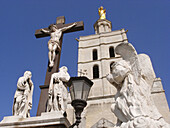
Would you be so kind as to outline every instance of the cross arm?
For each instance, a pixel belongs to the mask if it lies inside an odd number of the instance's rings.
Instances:
[[[83,21],[76,22],[77,24],[73,27],[69,29],[68,29],[62,33],[76,32],[75,31],[85,30],[84,29],[84,25]],[[35,31],[35,34],[36,38],[46,37],[50,35],[46,33],[44,33],[40,30],[42,29],[39,29]],[[56,24],[57,28],[60,28],[58,29],[65,27],[67,27],[75,23],[70,23],[68,24]],[[42,28],[45,30],[50,31],[48,28]]]
[[[42,32],[42,29],[39,29],[35,31],[35,34],[36,38],[46,37],[50,35],[47,33]],[[44,30],[49,31],[51,30],[47,28],[43,28]]]

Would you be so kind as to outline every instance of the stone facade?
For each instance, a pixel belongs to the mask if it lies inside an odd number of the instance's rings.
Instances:
[[[116,119],[115,115],[111,113],[110,105],[114,102],[113,98],[116,93],[116,89],[107,81],[106,77],[110,71],[110,64],[121,59],[122,58],[118,55],[114,54],[115,55],[110,57],[110,53],[109,49],[112,47],[114,52],[114,48],[121,43],[125,42],[129,42],[128,41],[126,34],[125,29],[118,30],[114,31],[111,31],[111,22],[105,19],[101,19],[103,20],[99,20],[94,24],[95,32],[97,34],[86,36],[81,36],[79,40],[79,45],[78,52],[79,50],[78,59],[78,76],[81,76],[81,72],[84,72],[86,74],[85,76],[92,80],[94,83],[92,87],[89,95],[88,104],[83,113],[82,114],[82,122],[80,125],[81,128],[91,128],[100,127],[100,122],[104,123],[103,125],[109,127],[114,125],[117,119]],[[99,70],[99,77],[94,79],[93,76],[93,68],[96,64],[97,65]],[[71,110],[71,105],[67,112],[69,113],[68,116],[70,122],[74,121],[74,118],[69,115]],[[97,58],[95,61],[93,58],[93,50],[97,50]],[[103,122],[111,122],[109,123],[105,123]]]
[[[103,20],[98,20],[94,25],[95,30],[96,34],[82,37],[80,37],[79,42],[79,47],[78,52],[79,50],[78,63],[78,71],[86,71],[87,75],[86,76],[94,82],[94,84],[91,89],[89,96],[88,105],[85,111],[84,117],[82,121],[83,121],[87,122],[81,127],[84,128],[98,127],[98,121],[104,118],[109,122],[115,123],[116,121],[116,117],[111,112],[110,105],[114,102],[113,98],[116,92],[116,89],[107,81],[106,77],[110,71],[110,64],[121,59],[119,55],[114,54],[113,56],[110,56],[110,52],[109,50],[112,46],[114,53],[114,48],[118,45],[123,42],[128,42],[125,30],[123,29],[115,31],[111,31],[111,22],[105,19],[101,19]],[[94,69],[92,68],[96,65],[97,65],[99,70],[99,77],[97,78],[93,78],[94,73],[93,75]],[[97,60],[93,60],[93,50],[97,50]],[[110,126],[105,126],[108,127]]]
[[[156,106],[161,114],[162,114],[166,122],[170,124],[170,113],[168,104],[166,98],[165,93],[165,89],[164,91],[163,86],[160,78],[156,78],[154,81],[151,94],[152,94],[152,97]]]
[[[111,63],[118,61],[122,59],[120,56],[115,54],[114,56],[110,57],[110,52],[109,50],[111,47],[114,48],[121,43],[128,41],[125,29],[118,30],[114,31],[111,31],[111,26],[112,28],[111,22],[105,19],[96,21],[94,25],[95,33],[97,34],[86,36],[81,36],[79,40],[78,55],[78,76],[84,75],[90,79],[94,82],[90,92],[87,106],[82,114],[82,121],[80,125],[81,128],[100,128],[100,122],[111,122],[106,124],[102,126],[109,128],[111,124],[112,125],[116,124],[117,119],[111,111],[111,103],[115,102],[113,97],[116,93],[116,88],[107,81],[106,77],[110,72],[110,67]],[[152,92],[152,96],[154,100],[155,104],[160,112],[168,123],[170,123],[170,116],[169,109],[164,92],[160,78],[156,78],[150,59],[147,55],[143,54],[144,55],[139,55],[141,59],[139,64],[147,63],[148,67],[143,67],[143,73],[148,75],[148,82],[151,86],[153,84]],[[70,104],[67,110],[69,122],[74,122],[74,115],[73,110]],[[94,78],[94,74],[93,68],[96,64],[98,67],[99,78]],[[97,50],[97,59],[94,60],[93,55],[93,50]]]
[[[87,75],[86,75],[89,79],[93,80],[94,84],[89,95],[90,98],[95,97],[112,95],[115,94],[115,90],[113,86],[106,80],[106,76],[110,71],[110,64],[120,59],[120,56],[116,55],[114,57],[110,57],[109,50],[110,47],[114,48],[119,44],[123,42],[127,42],[127,37],[124,29],[119,30],[110,32],[110,29],[104,29],[107,31],[103,32],[103,28],[102,30],[102,33],[100,33],[93,35],[88,36],[80,37],[79,42],[79,47],[78,52],[79,50],[78,59],[78,71],[86,71]],[[99,78],[93,79],[93,68],[96,64],[97,65],[99,69]],[[93,50],[96,50],[97,52],[97,60],[93,60]],[[77,74],[80,76],[81,74],[82,73]],[[101,21],[105,22],[105,20],[103,20]],[[110,22],[109,22],[110,24],[112,23]],[[105,86],[105,87],[102,86],[106,85]]]

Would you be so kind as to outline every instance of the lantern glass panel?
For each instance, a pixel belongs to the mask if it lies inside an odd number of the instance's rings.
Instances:
[[[83,89],[83,85],[84,81],[82,80],[75,80],[77,81],[72,81],[72,83],[74,87],[74,91],[75,97],[73,98],[78,99],[82,99],[82,95],[83,91],[82,93]]]
[[[71,99],[74,100],[75,98],[73,85],[71,85],[69,89],[70,89],[70,91]]]
[[[90,89],[91,88],[87,82],[84,82],[83,91],[83,98],[82,96],[83,100],[87,101],[85,100],[87,100]]]

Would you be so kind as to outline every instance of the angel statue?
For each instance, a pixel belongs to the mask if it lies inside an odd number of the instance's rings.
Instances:
[[[121,55],[123,59],[113,64],[111,73],[107,76],[108,81],[117,88],[117,92],[115,96],[115,102],[111,105],[111,109],[113,113],[117,116],[117,123],[115,127],[116,128],[170,128],[170,124],[166,123],[162,116],[158,111],[151,97],[151,86],[147,80],[147,76],[145,77],[142,74],[142,68],[139,63],[139,57],[134,47],[129,43],[120,43],[115,49],[116,54]]]
[[[67,71],[68,70],[67,67],[64,66],[59,69],[59,72],[55,73],[52,74],[49,87],[49,96],[47,108],[47,112],[57,111],[61,111],[64,114],[66,110],[67,106],[68,93],[67,89],[66,82],[68,82],[70,78],[70,76]]]
[[[17,89],[14,96],[13,109],[13,115],[16,116],[21,116],[25,118],[30,117],[30,111],[32,107],[32,103],[33,87],[34,89],[33,83],[31,79],[32,75],[30,71],[26,71],[23,76],[18,79],[17,85]]]
[[[60,28],[56,28],[58,27],[54,24],[50,25],[49,27],[50,31],[43,29],[41,29],[41,31],[50,35],[51,37],[51,38],[48,42],[48,47],[49,51],[48,55],[49,59],[49,67],[51,67],[51,69],[54,65],[55,56],[56,54],[56,50],[60,51],[61,49],[59,45],[60,39],[62,35],[63,32],[75,26],[77,24],[76,22],[71,25],[66,27]]]

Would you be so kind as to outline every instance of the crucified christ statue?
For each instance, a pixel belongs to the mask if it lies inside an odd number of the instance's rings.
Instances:
[[[45,33],[49,34],[51,37],[51,38],[48,42],[48,47],[49,51],[48,55],[49,59],[49,66],[51,69],[54,65],[54,63],[56,52],[56,50],[61,51],[61,49],[59,45],[60,39],[62,35],[62,33],[68,29],[69,29],[76,25],[78,23],[73,23],[72,25],[58,29],[56,25],[54,24],[50,25],[49,28],[50,30],[41,29],[42,32]]]
[[[71,23],[65,24],[65,17],[63,16],[59,16],[61,17],[57,17],[56,24],[50,25],[49,27],[41,29],[37,29],[35,32],[35,36],[36,38],[40,38],[44,37],[51,36],[51,37],[48,44],[49,52],[49,61],[51,61],[48,65],[45,80],[44,85],[40,86],[41,92],[38,108],[37,112],[37,116],[40,116],[43,111],[44,113],[47,109],[48,93],[51,77],[52,74],[58,72],[59,70],[60,58],[61,54],[62,42],[63,35],[66,33],[76,32],[77,31],[84,30],[84,25],[83,21],[79,21],[75,23]],[[50,64],[50,63],[54,63],[55,64]],[[54,65],[51,67],[49,66]]]

